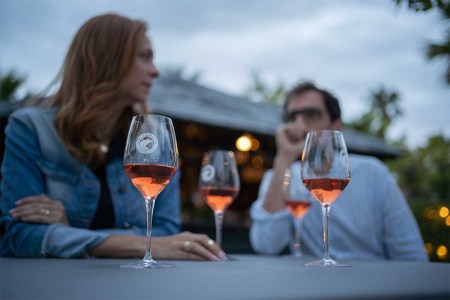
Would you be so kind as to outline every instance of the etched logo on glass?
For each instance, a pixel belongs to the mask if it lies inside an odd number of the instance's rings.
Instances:
[[[148,154],[154,152],[158,146],[158,141],[156,137],[153,134],[149,133],[144,133],[139,136],[136,142],[136,147],[139,152],[144,154]]]
[[[215,170],[214,166],[210,165],[207,165],[203,167],[201,173],[201,179],[206,182],[210,181],[214,178],[215,174]]]

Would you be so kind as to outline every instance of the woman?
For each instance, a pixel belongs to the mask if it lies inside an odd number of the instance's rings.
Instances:
[[[145,23],[113,14],[107,14],[91,18],[79,29],[70,46],[60,75],[61,83],[55,95],[49,98],[43,106],[19,109],[11,115],[6,129],[5,152],[2,168],[1,199],[1,225],[5,230],[0,246],[0,254],[4,256],[27,257],[82,257],[86,256],[111,257],[143,257],[146,247],[145,233],[146,223],[145,205],[141,195],[133,186],[123,170],[122,160],[128,127],[134,114],[148,112],[147,98],[154,79],[160,75],[153,62],[153,48],[147,36]],[[226,257],[223,251],[206,236],[187,232],[179,234],[179,175],[176,175],[159,197],[154,210],[152,247],[153,257],[161,259],[197,259],[218,260]]]

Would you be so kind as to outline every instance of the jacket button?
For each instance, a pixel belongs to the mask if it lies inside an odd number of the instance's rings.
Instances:
[[[126,228],[129,228],[130,226],[131,225],[127,222],[124,222],[123,226]]]

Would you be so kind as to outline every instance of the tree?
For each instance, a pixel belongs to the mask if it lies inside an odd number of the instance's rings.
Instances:
[[[440,58],[447,61],[447,68],[445,78],[446,83],[450,85],[450,22],[447,21],[450,19],[450,1],[446,0],[394,0],[398,6],[403,3],[407,3],[408,8],[416,11],[417,12],[426,12],[432,10],[439,10],[443,18],[446,22],[447,26],[445,39],[439,43],[435,43],[428,45],[426,52],[427,59],[431,59]]]
[[[4,74],[0,69],[0,101],[17,101],[16,93],[18,89],[26,80],[26,76],[19,74],[14,70],[11,70]]]
[[[371,105],[370,110],[357,119],[349,123],[348,126],[360,131],[365,132],[386,140],[386,134],[390,126],[396,118],[400,116],[402,112],[399,104],[400,100],[399,94],[395,90],[391,91],[386,90],[382,85],[378,90],[371,92]]]
[[[417,220],[423,237],[432,260],[439,260],[436,253],[437,247],[443,245],[450,251],[450,241],[448,238],[450,234],[450,216],[445,215],[445,208],[450,208],[450,139],[440,134],[429,137],[427,144],[412,151],[405,151],[404,155],[395,160],[386,162],[389,167],[396,176],[397,180],[411,207]],[[450,261],[450,255],[447,255],[446,261]]]
[[[280,82],[274,87],[269,87],[269,84],[263,80],[257,72],[252,72],[251,76],[252,82],[244,93],[244,97],[248,98],[255,102],[260,102],[273,104],[278,105],[282,105],[284,95],[286,91],[285,83]]]

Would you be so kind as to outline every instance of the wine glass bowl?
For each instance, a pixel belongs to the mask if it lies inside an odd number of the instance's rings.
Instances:
[[[148,114],[133,117],[128,134],[123,161],[125,171],[133,184],[144,197],[147,215],[147,234],[146,253],[143,260],[125,265],[121,265],[121,267],[141,268],[153,268],[172,267],[173,265],[157,262],[152,258],[151,251],[151,240],[153,209],[157,197],[160,193],[168,184],[177,171],[178,165],[178,151],[175,134],[172,122],[170,118],[158,115]]]
[[[240,188],[240,182],[235,157],[233,151],[219,150],[207,151],[203,156],[199,179],[199,190],[208,206],[214,211],[216,234],[216,242],[220,247],[222,243],[222,225],[224,212],[233,201],[239,192]]]
[[[328,230],[329,226],[330,206],[339,196],[348,184],[350,180],[350,171],[348,158],[348,154],[344,138],[342,132],[331,130],[308,132],[302,158],[302,165],[301,174],[304,185],[306,186],[314,197],[323,206],[324,255],[321,260],[305,264],[307,266],[348,266],[336,262],[331,258],[329,248],[329,239]]]
[[[303,185],[300,174],[300,168],[291,167],[291,169],[287,169],[285,172],[282,185],[282,197],[285,205],[292,216],[294,221],[293,244],[293,256],[298,257],[302,256],[300,240],[301,226],[303,218],[312,204],[313,199],[311,194],[307,188]]]

